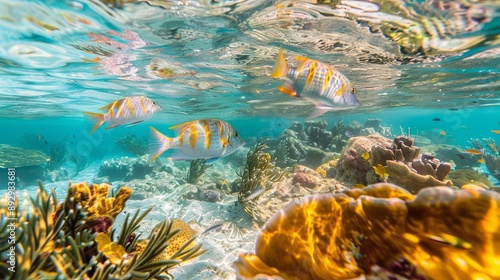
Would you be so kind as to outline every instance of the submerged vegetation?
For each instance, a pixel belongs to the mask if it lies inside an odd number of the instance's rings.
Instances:
[[[148,148],[147,141],[142,139],[137,136],[133,134],[130,134],[117,138],[116,142],[120,148],[124,151],[131,153],[137,156],[142,156],[148,153]]]
[[[146,240],[141,241],[135,232],[150,209],[141,214],[137,211],[131,218],[128,212],[117,240],[113,242],[116,228],[112,228],[114,220],[123,209],[132,192],[128,187],[121,187],[115,196],[108,197],[109,184],[89,185],[85,183],[71,184],[65,201],[60,204],[54,191],[49,194],[39,182],[39,190],[35,198],[30,199],[31,207],[26,196],[20,206],[18,197],[13,203],[5,198],[1,199],[0,218],[0,238],[7,241],[11,231],[7,229],[12,217],[16,217],[15,237],[16,265],[15,271],[9,270],[8,255],[12,248],[6,243],[0,247],[1,258],[0,275],[10,275],[11,279],[54,279],[62,277],[66,279],[148,279],[158,277],[169,278],[168,269],[186,260],[202,255],[207,250],[201,250],[201,245],[194,245],[195,236],[188,240],[173,254],[168,258],[158,256],[163,254],[178,232],[184,230],[173,226],[173,221],[167,220],[158,224],[157,229],[150,234]],[[138,241],[146,245],[137,246]]]
[[[263,151],[267,148],[266,144],[267,140],[260,140],[256,145],[253,151],[251,150],[248,152],[247,157],[246,164],[243,170],[238,170],[241,181],[238,196],[238,201],[246,212],[252,216],[253,216],[253,208],[257,206],[251,200],[256,197],[252,194],[257,188],[261,188],[265,191],[267,182],[275,182],[280,180],[284,174],[281,170],[272,163],[270,154]]]
[[[187,174],[186,181],[191,184],[195,184],[203,174],[206,170],[212,166],[211,164],[206,164],[207,160],[208,159],[195,159],[190,162],[190,165],[189,170]]]
[[[66,143],[64,140],[52,145],[51,144],[49,150],[50,158],[49,162],[47,164],[47,168],[49,171],[53,171],[59,168],[63,164],[66,157],[67,148]]]

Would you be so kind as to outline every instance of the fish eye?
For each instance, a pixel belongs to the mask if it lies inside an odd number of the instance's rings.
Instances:
[[[352,94],[355,94],[356,93],[356,89],[354,88],[352,88]]]

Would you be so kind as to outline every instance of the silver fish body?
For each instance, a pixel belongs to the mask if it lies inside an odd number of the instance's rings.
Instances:
[[[168,158],[173,160],[180,159],[190,159],[203,158],[210,159],[209,163],[232,153],[245,144],[245,141],[241,138],[236,130],[228,123],[224,121],[215,119],[205,119],[184,123],[170,128],[179,131],[178,137],[170,138],[162,134],[154,128],[151,128],[151,135],[149,143],[150,157],[152,161],[168,149],[178,149]]]

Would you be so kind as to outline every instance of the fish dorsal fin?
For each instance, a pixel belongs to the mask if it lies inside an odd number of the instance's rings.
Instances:
[[[114,106],[115,109],[119,108],[120,105],[124,102],[125,98],[123,98],[110,103],[98,109],[104,111],[109,111]]]
[[[312,59],[302,56],[296,56],[295,58],[298,64],[298,68],[302,67],[305,62],[306,64],[306,62],[311,60]]]
[[[190,126],[193,122],[194,121],[190,121],[188,122],[187,122],[176,125],[169,127],[169,129],[174,130],[181,131],[186,128]]]

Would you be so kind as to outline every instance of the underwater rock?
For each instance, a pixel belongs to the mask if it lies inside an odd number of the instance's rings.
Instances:
[[[148,162],[147,156],[136,158],[131,158],[127,157],[115,158],[105,161],[101,164],[98,176],[101,177],[107,176],[110,181],[129,181],[135,179],[144,179],[148,175],[152,173],[154,169],[159,169],[159,165],[156,161]]]
[[[378,177],[374,178],[374,174],[368,173],[366,179],[368,183],[373,183],[379,181],[387,181],[408,189],[414,194],[421,188],[433,186],[451,186],[451,182],[443,180],[452,168],[450,163],[440,161],[430,154],[426,153],[420,155],[420,149],[414,145],[414,138],[404,136],[400,136],[395,138],[390,148],[381,145],[373,146],[371,150],[372,162],[374,166],[387,166],[387,171],[388,179]],[[432,176],[435,179],[431,179],[426,176]]]
[[[379,134],[383,136],[388,138],[392,137],[392,131],[390,127],[386,127],[380,126],[382,120],[378,119],[367,119],[364,124],[364,128],[359,131],[359,135],[364,136],[370,135],[373,134]]]
[[[134,190],[131,199],[137,200],[141,200],[145,198],[149,198],[158,195],[168,193],[173,189],[178,188],[182,184],[184,184],[183,180],[184,179],[180,180],[171,174],[166,172],[159,172],[153,177],[148,176],[144,179],[135,179],[130,181],[122,185],[126,185]]]
[[[284,173],[280,180],[273,182],[269,181],[264,185],[265,191],[257,197],[245,202],[245,207],[250,210],[252,216],[257,223],[264,223],[278,210],[291,201],[313,194],[336,192],[347,188],[334,179],[328,178],[324,178],[314,170],[302,165],[296,165],[293,167],[286,168]]]
[[[447,175],[446,179],[451,180],[454,186],[461,187],[467,184],[474,184],[487,189],[491,189],[495,186],[484,176],[471,169],[458,169],[453,171],[452,171]]]
[[[52,171],[51,171],[47,169],[47,170],[44,177],[49,179],[51,182],[55,182],[59,181],[66,180],[70,179],[70,175],[66,168],[61,167]]]
[[[19,147],[6,144],[0,144],[0,168],[15,168],[29,166],[33,166],[45,164],[50,160],[50,157],[44,153],[39,151],[26,149]]]
[[[376,134],[367,136],[351,137],[348,141],[347,146],[342,150],[341,155],[335,167],[334,178],[349,185],[360,184],[366,185],[367,183],[366,176],[367,172],[372,170],[372,162],[371,157],[367,159],[363,158],[363,154],[370,152],[373,146],[390,147],[392,142],[391,140],[380,135]]]
[[[357,121],[350,121],[346,126],[346,131],[350,131],[348,132],[353,136],[359,136],[361,131],[364,127]]]
[[[193,199],[201,201],[210,202],[214,203],[223,201],[223,197],[221,191],[220,191],[216,189],[206,188],[202,189],[199,187],[197,187],[197,191],[194,193],[187,193],[185,194],[185,198],[189,199]]]
[[[46,169],[38,164],[34,166],[27,166],[19,167],[15,168],[16,177],[15,175],[16,188],[23,188],[32,185],[36,185],[37,181],[41,180],[46,178]],[[0,168],[0,186],[5,186],[4,190],[7,189],[7,185],[9,181],[8,170],[10,169],[6,168]]]
[[[407,165],[402,162],[392,161],[387,161],[387,165],[386,169],[388,174],[388,182],[401,186],[410,192],[414,194],[424,188],[429,187],[442,186],[446,186],[450,187],[453,183],[449,180],[443,181],[436,179],[435,176],[429,175],[421,175],[417,173],[412,171]]]
[[[460,149],[455,146],[446,144],[434,144],[421,147],[421,152],[429,153],[437,158],[441,159],[442,161],[451,162],[455,163],[456,169],[463,169],[467,168],[478,167],[479,163],[477,161],[477,156],[471,154],[465,153]]]
[[[327,130],[327,123],[325,119],[320,121],[306,121],[305,124],[306,126],[305,131],[308,137],[308,142],[309,146],[316,147],[323,149],[325,149],[331,144],[332,136],[332,132]]]
[[[285,138],[280,140],[276,148],[274,155],[276,159],[276,165],[280,167],[285,167],[293,165],[306,158],[307,153],[306,148],[304,145],[299,139],[290,137]]]
[[[500,261],[500,194],[488,191],[456,190],[447,187],[425,188],[415,196],[393,184],[381,183],[361,189],[346,190],[341,193],[313,195],[306,198],[299,203],[291,202],[273,216],[262,229],[256,243],[255,254],[241,254],[235,264],[239,279],[274,279],[278,277],[295,280],[302,279],[320,280],[325,279],[351,279],[370,275],[375,264],[391,269],[396,273],[403,267],[395,267],[395,262],[401,262],[401,256],[409,262],[408,266],[414,266],[424,277],[432,279],[499,279],[500,272],[497,268]]]

